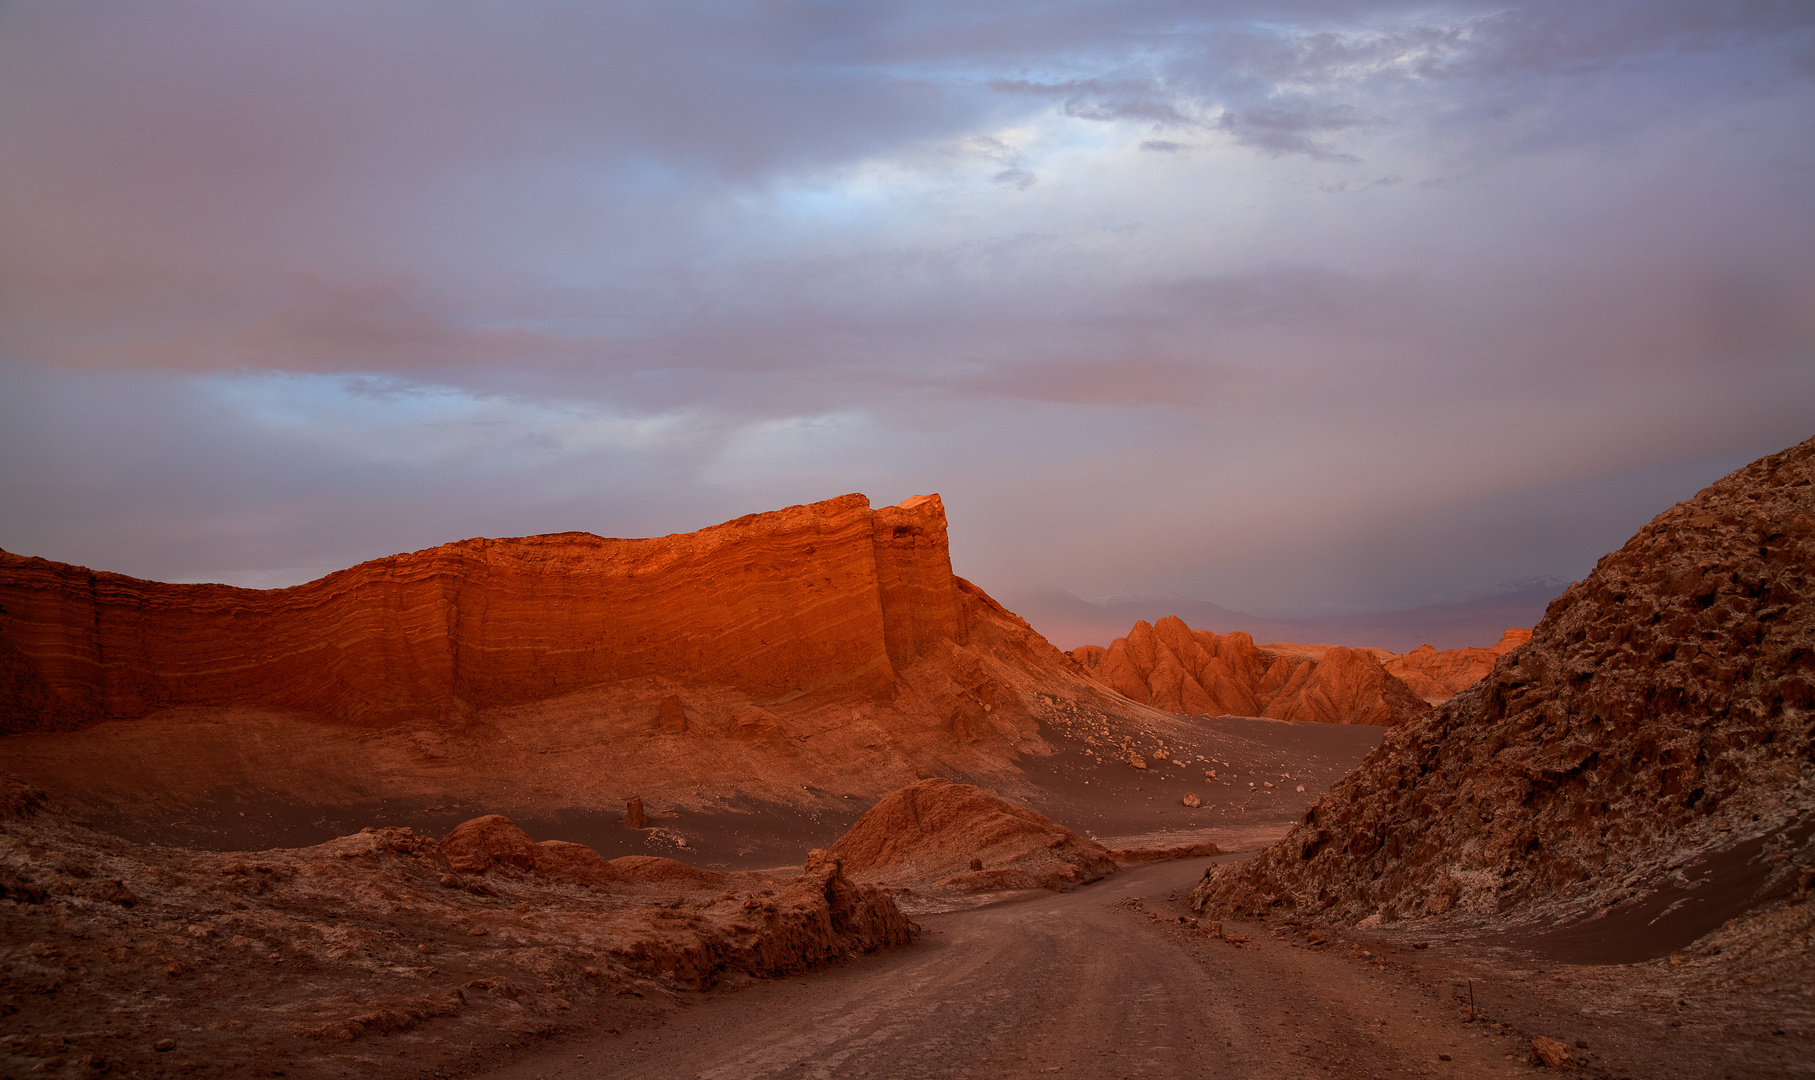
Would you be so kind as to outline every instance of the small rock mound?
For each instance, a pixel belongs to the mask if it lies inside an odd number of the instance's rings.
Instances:
[[[1039,888],[1057,889],[1095,880],[1115,871],[1115,862],[1101,845],[1074,833],[1041,814],[970,785],[936,777],[920,781],[887,796],[861,818],[830,849],[850,874],[859,880],[930,881],[967,892]],[[982,869],[972,871],[973,859],[981,861]]]
[[[0,819],[22,819],[31,817],[45,801],[45,794],[38,789],[9,774],[0,773]]]
[[[629,881],[629,876],[591,848],[575,843],[551,840],[538,843],[506,817],[494,814],[470,820],[458,826],[441,841],[441,849],[454,870],[464,873],[483,874],[506,866],[547,878],[581,885],[604,886]]]

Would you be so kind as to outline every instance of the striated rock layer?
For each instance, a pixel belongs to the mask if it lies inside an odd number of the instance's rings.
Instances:
[[[1815,453],[1813,439],[1737,471],[1659,516],[1554,602],[1529,642],[1500,658],[1489,678],[1458,695],[1427,720],[1391,730],[1378,750],[1319,801],[1291,833],[1246,865],[1211,869],[1193,896],[1200,909],[1222,913],[1279,910],[1339,920],[1495,917],[1504,924],[1588,918],[1583,946],[1631,959],[1686,944],[1735,914],[1787,902],[1752,922],[1782,939],[1757,954],[1806,953],[1815,924],[1809,889],[1815,873]]]
[[[1428,710],[1424,701],[1366,650],[1320,645],[1312,655],[1290,646],[1257,647],[1248,633],[1195,631],[1174,616],[1151,625],[1142,620],[1106,649],[1087,645],[1069,654],[1098,680],[1136,702],[1177,714],[1254,716],[1285,720],[1390,726],[1423,716]]]
[[[1383,661],[1383,667],[1432,705],[1442,704],[1458,692],[1479,681],[1493,670],[1498,658],[1530,640],[1532,630],[1514,628],[1506,630],[1498,642],[1488,648],[1462,648],[1439,651],[1429,644]]]
[[[475,539],[363,564],[304,585],[269,591],[149,582],[0,552],[0,729],[25,735],[9,741],[10,768],[88,809],[186,804],[210,792],[251,790],[320,805],[383,799],[452,800],[520,812],[618,805],[635,796],[699,804],[743,795],[799,803],[814,798],[803,786],[876,797],[930,772],[1009,776],[1017,755],[1045,753],[1037,691],[1131,717],[1151,716],[1095,686],[1071,661],[950,568],[943,503],[932,495],[873,510],[860,494],[743,518],[694,533],[631,541],[571,533],[503,540]]]
[[[476,709],[538,700],[608,681],[684,673],[696,681],[735,687],[762,704],[789,699],[835,683],[886,690],[899,672],[942,641],[966,642],[966,620],[947,556],[943,508],[936,495],[873,511],[859,494],[744,518],[691,534],[630,541],[569,533],[500,540],[476,539],[369,562],[300,586],[272,591],[149,582],[10,554],[0,555],[0,630],[6,731],[138,717],[157,710],[190,706],[233,706],[291,710],[370,727],[444,719]]]

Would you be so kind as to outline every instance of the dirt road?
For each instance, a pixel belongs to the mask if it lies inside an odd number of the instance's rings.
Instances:
[[[1150,1078],[1451,1076],[1476,1078],[1530,1072],[1509,1058],[1527,1044],[1462,1023],[1452,1002],[1347,953],[1331,954],[1250,930],[1246,944],[1192,936],[1176,920],[1186,909],[1174,899],[1202,873],[1200,860],[1138,867],[1071,894],[1047,894],[968,912],[919,917],[927,932],[912,948],[814,976],[771,982],[701,1000],[655,1030],[571,1039],[484,1076],[491,1080],[568,1080],[612,1076],[753,1080],[757,1078],[1122,1077]]]

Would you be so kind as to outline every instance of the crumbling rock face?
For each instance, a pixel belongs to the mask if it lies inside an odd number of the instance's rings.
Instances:
[[[1041,814],[970,785],[934,776],[890,794],[870,810],[830,849],[856,880],[934,883],[968,892],[1036,888],[1058,889],[1095,880],[1115,871],[1115,861],[1100,843],[1081,837]]]
[[[836,859],[815,851],[798,874],[720,874],[657,858],[612,860],[609,881],[582,881],[570,868],[606,862],[580,845],[533,842],[502,817],[469,822],[443,843],[402,828],[369,829],[306,849],[216,853],[134,845],[76,824],[15,779],[0,774],[0,1009],[10,1031],[58,1034],[0,1039],[0,1073],[255,1075],[276,1061],[290,1076],[385,1076],[460,1069],[463,1056],[580,1026],[640,1024],[672,1000],[674,990],[705,988],[725,978],[798,973],[856,953],[906,945],[915,929],[884,892],[846,879]]]
[[[1439,651],[1429,644],[1384,661],[1383,667],[1432,705],[1442,704],[1458,692],[1477,682],[1492,671],[1499,657],[1528,642],[1532,632],[1527,629],[1507,629],[1499,641],[1489,648],[1462,648]]]
[[[1177,714],[1257,716],[1286,720],[1390,726],[1424,716],[1428,705],[1368,652],[1339,646],[1320,649],[1320,659],[1257,647],[1248,633],[1193,631],[1180,619],[1170,616],[1154,624],[1141,621],[1106,649],[1092,646],[1073,650],[1070,655],[1096,679],[1136,702]]]
[[[1212,868],[1193,894],[1197,907],[1213,913],[1287,911],[1334,920],[1500,917],[1503,923],[1593,917],[1606,933],[1665,939],[1673,920],[1808,899],[1815,848],[1809,841],[1815,788],[1815,439],[1742,468],[1659,516],[1554,602],[1528,643],[1503,655],[1488,678],[1458,695],[1427,721],[1399,727],[1284,838],[1245,865]],[[1675,928],[1690,940],[1711,928],[1688,921]]]

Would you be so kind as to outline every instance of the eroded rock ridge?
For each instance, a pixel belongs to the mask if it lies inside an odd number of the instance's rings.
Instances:
[[[1380,748],[1318,803],[1289,835],[1244,866],[1213,868],[1193,895],[1200,908],[1218,912],[1288,911],[1327,919],[1495,918],[1504,924],[1588,918],[1609,939],[1628,932],[1641,952],[1647,941],[1679,945],[1748,910],[1767,911],[1776,954],[1806,956],[1813,921],[1808,891],[1815,874],[1815,785],[1815,439],[1742,468],[1660,515],[1554,602],[1529,642],[1499,658],[1490,676],[1421,721],[1391,730]]]

